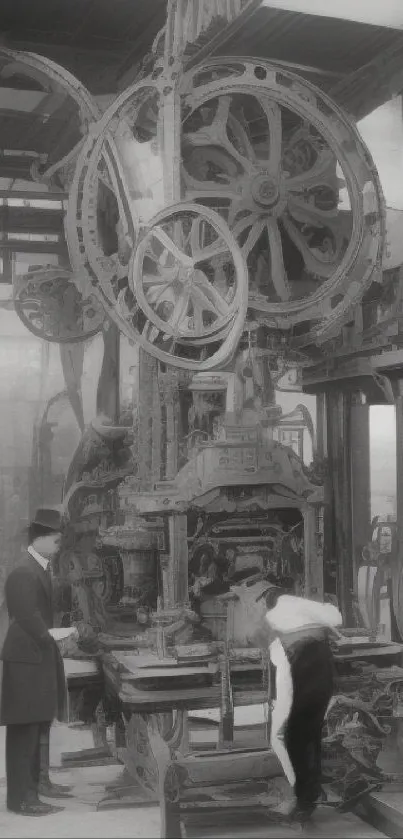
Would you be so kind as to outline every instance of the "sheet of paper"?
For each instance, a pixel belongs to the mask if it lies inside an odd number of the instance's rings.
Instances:
[[[63,640],[67,638],[72,635],[76,635],[76,631],[75,627],[70,627],[66,628],[62,627],[63,628],[53,628],[49,630],[49,634],[57,641]]]

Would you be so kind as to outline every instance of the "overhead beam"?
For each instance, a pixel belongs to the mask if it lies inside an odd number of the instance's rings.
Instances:
[[[376,370],[396,368],[401,368],[403,371],[403,348],[398,350],[390,351],[377,355],[371,356],[371,367]]]
[[[8,251],[19,253],[33,253],[52,254],[54,253],[62,255],[66,254],[66,246],[64,241],[54,242],[40,242],[32,241],[8,240],[5,242],[0,241],[0,256],[3,252]]]
[[[186,59],[186,70],[198,64],[200,61],[222,49],[227,42],[237,33],[262,5],[262,0],[249,0],[249,1],[235,19],[220,28],[216,35],[209,39],[207,43],[201,45]]]
[[[396,43],[379,54],[371,61],[332,86],[328,93],[333,99],[358,121],[374,111],[378,107],[389,101],[392,97],[400,94],[403,89],[403,34],[397,37]]]
[[[164,4],[148,26],[144,29],[136,40],[131,44],[130,51],[125,57],[116,71],[116,76],[119,90],[123,90],[135,81],[139,68],[139,64],[150,51],[154,39],[158,33],[164,26],[166,18],[166,6]]]
[[[34,200],[40,200],[59,201],[68,200],[68,193],[61,191],[49,191],[29,190],[12,189],[8,190],[0,190],[0,199],[12,199],[16,198],[29,201]],[[42,212],[41,209],[33,208],[36,212]],[[57,209],[60,213],[61,210]],[[1,167],[0,169],[0,175],[1,173]]]
[[[122,55],[125,51],[125,45],[119,43],[115,49],[89,46],[85,49],[53,43],[15,39],[6,35],[1,40],[2,45],[13,50],[37,53],[63,66],[79,79],[90,91],[94,95],[117,91],[116,72],[122,61]]]

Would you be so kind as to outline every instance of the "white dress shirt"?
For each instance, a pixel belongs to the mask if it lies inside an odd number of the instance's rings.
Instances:
[[[291,595],[281,595],[275,606],[266,613],[266,620],[271,627],[280,633],[294,632],[300,629],[311,627],[334,627],[341,626],[342,622],[342,616],[340,612],[333,604],[320,602],[304,598]]]
[[[36,551],[32,545],[31,545],[27,548],[28,552],[42,568],[46,571],[48,570],[49,564],[49,560],[45,558]]]
[[[276,698],[273,704],[271,720],[271,746],[278,757],[291,787],[295,786],[295,773],[284,740],[285,728],[293,703],[294,694],[291,667],[280,638],[276,637],[269,645],[270,660],[276,669]],[[315,601],[291,595],[281,595],[275,607],[267,612],[266,619],[270,627],[284,636],[288,632],[294,632],[304,628],[335,627],[342,625],[342,615],[334,605]]]

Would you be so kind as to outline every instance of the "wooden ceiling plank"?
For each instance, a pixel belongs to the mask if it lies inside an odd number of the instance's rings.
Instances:
[[[383,104],[402,92],[403,88],[403,34],[400,34],[396,43],[376,56],[373,60],[347,76],[329,89],[329,95],[340,105],[357,120],[362,119]]]

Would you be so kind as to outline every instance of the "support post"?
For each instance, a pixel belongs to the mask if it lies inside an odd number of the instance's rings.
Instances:
[[[354,591],[357,596],[358,569],[361,561],[362,549],[369,539],[369,534],[371,518],[370,458],[369,406],[363,393],[359,392],[352,395],[351,416],[351,475],[352,497],[352,523],[353,545],[353,575]]]
[[[336,561],[336,591],[345,626],[353,626],[353,554],[352,521],[351,464],[351,398],[349,394],[337,391],[330,391],[326,396],[329,467],[329,480],[331,521],[330,534],[332,541],[332,554]]]
[[[120,409],[119,377],[120,363],[120,333],[118,327],[114,322],[110,321],[106,330],[103,334],[104,342],[104,353],[102,367],[98,385],[97,398],[97,413],[107,416],[112,422],[117,423],[119,419]]]
[[[315,507],[311,506],[303,510],[304,530],[304,558],[305,596],[312,599],[323,600],[323,558],[322,553],[318,551],[316,524],[316,511]]]
[[[403,559],[403,379],[399,379],[397,383],[397,394],[395,406],[396,418],[396,507],[397,537],[398,567],[402,567]]]
[[[183,605],[188,603],[188,557],[187,534],[187,516],[184,514],[174,515],[169,518],[170,559],[171,568],[171,572],[173,576],[173,589],[174,603],[171,605]]]

